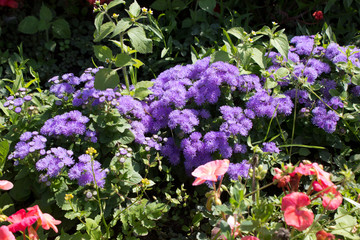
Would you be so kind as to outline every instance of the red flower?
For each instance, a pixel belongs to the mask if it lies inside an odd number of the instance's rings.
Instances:
[[[331,240],[335,239],[335,236],[333,234],[325,232],[324,230],[321,230],[316,233],[317,240]]]
[[[319,21],[323,20],[323,12],[321,11],[315,11],[313,14],[313,18],[314,16],[315,20]]]
[[[324,195],[323,194],[322,200],[323,198],[322,204],[325,209],[330,210],[335,210],[342,204],[342,200],[343,200],[342,196],[339,192],[334,189],[332,191]]]
[[[13,234],[8,228],[9,227],[4,225],[0,227],[0,239],[3,240],[16,240],[15,236]]]
[[[42,213],[42,212],[37,204],[34,206],[26,209],[29,211],[28,214],[38,216],[43,229],[48,230],[51,228],[57,233],[58,231],[57,227],[55,226],[61,223],[61,221],[54,219],[50,214],[46,213]]]
[[[10,182],[6,180],[0,180],[0,189],[5,190],[9,190],[13,188],[13,184]]]
[[[19,231],[23,231],[28,227],[35,223],[39,217],[37,216],[32,215],[25,213],[27,212],[23,209],[21,209],[7,218],[7,222],[8,221],[13,224],[8,226],[9,230],[14,233],[15,232]]]
[[[229,164],[229,160],[227,159],[223,159],[225,160],[218,160],[212,161],[200,166],[193,171],[192,174],[196,178],[192,185],[199,185],[205,182],[206,181],[212,181],[216,182],[219,176],[223,176],[226,172],[228,170]]]
[[[12,8],[18,8],[18,2],[17,2],[13,0],[0,0],[0,6],[6,6]]]
[[[289,225],[300,231],[302,231],[312,225],[314,217],[312,211],[304,207],[310,204],[310,200],[308,196],[304,193],[300,192],[294,192],[285,196],[282,200],[282,210],[284,213],[285,222]]]
[[[277,184],[278,187],[285,187],[290,181],[290,176],[286,173],[282,171],[282,170],[278,168],[274,168],[274,170],[276,173],[277,174],[273,177],[273,181],[278,181]]]

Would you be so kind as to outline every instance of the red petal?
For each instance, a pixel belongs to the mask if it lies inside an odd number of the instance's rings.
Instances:
[[[296,229],[300,231],[302,231],[306,229],[310,226],[312,225],[314,219],[314,215],[311,210],[306,209],[300,210],[295,208],[295,207],[289,206],[284,213],[285,222],[290,226],[292,226]]]

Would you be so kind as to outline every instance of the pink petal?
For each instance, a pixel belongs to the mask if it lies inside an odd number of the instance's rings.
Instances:
[[[13,184],[10,182],[6,180],[0,180],[0,189],[5,190],[9,190],[13,188]]]
[[[338,192],[336,191],[332,193],[329,193],[323,196],[323,200],[322,204],[325,209],[330,210],[336,210],[342,203],[342,199],[343,201],[342,195]]]
[[[282,211],[285,211],[289,206],[293,206],[297,208],[302,207],[304,207],[310,204],[310,200],[308,196],[304,193],[300,192],[294,192],[285,196],[282,200]]]
[[[296,230],[302,231],[306,229],[310,226],[312,225],[314,219],[314,215],[311,210],[305,209],[299,210],[292,206],[290,206],[285,210],[284,215],[285,221],[289,226],[293,226]]]
[[[3,240],[16,240],[15,236],[13,234],[8,228],[8,227],[4,225],[0,227],[0,239]]]

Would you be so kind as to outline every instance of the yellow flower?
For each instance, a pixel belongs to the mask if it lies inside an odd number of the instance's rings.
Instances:
[[[147,13],[148,9],[145,7],[143,7],[142,10],[143,13]]]
[[[69,201],[74,198],[73,194],[65,194],[65,200],[68,201]]]
[[[148,14],[151,14],[152,16],[153,12],[150,8],[148,12],[150,13]]]
[[[96,149],[95,149],[91,147],[90,147],[86,150],[86,154],[91,155],[92,155],[97,153]]]

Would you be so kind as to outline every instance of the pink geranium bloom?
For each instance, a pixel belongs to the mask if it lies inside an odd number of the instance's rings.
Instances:
[[[241,240],[260,240],[256,237],[252,236],[244,236],[246,237],[242,237]]]
[[[206,181],[212,181],[216,182],[219,176],[223,176],[227,171],[229,166],[229,162],[228,158],[223,160],[218,160],[212,161],[200,166],[193,171],[192,174],[196,178],[192,185],[199,185],[205,182]]]
[[[35,223],[39,217],[29,214],[28,215],[24,209],[21,209],[7,218],[7,222],[8,221],[13,224],[8,226],[9,230],[14,233],[15,232],[19,231],[23,231],[28,227]]]
[[[300,163],[298,167],[296,167],[294,171],[291,174],[291,176],[294,176],[294,174],[298,174],[307,176],[310,175],[315,175],[316,173],[316,172],[313,168],[313,164],[306,164]]]
[[[325,232],[327,231],[321,230],[316,233],[317,240],[330,240],[337,239],[334,237],[336,236],[330,233]]]
[[[323,194],[322,200],[323,198],[322,204],[325,209],[330,210],[336,210],[342,203],[343,198],[341,194],[337,191],[336,190],[332,190],[332,191],[324,195]]]
[[[9,181],[5,180],[0,180],[0,189],[5,190],[9,190],[13,188],[13,184]]]
[[[28,212],[32,214],[38,216],[43,229],[48,230],[51,228],[57,233],[58,231],[57,227],[55,226],[61,223],[61,221],[59,220],[54,219],[50,214],[46,213],[42,213],[42,212],[37,204],[35,206],[27,208]]]
[[[280,187],[285,187],[290,181],[290,175],[289,175],[280,169],[278,168],[274,168],[274,170],[276,173],[277,174],[273,177],[273,181],[277,181],[277,186]]]
[[[310,200],[308,196],[304,193],[300,192],[294,192],[285,196],[282,200],[282,211],[284,211],[284,215],[285,221],[289,226],[293,226],[296,230],[302,231],[312,225],[314,217],[312,211],[304,207],[310,204]]]
[[[15,236],[13,234],[9,229],[8,226],[3,225],[3,226],[0,227],[0,239],[3,240],[16,240]]]
[[[28,228],[28,235],[30,240],[39,240],[39,237],[36,230],[31,226],[29,227]]]

